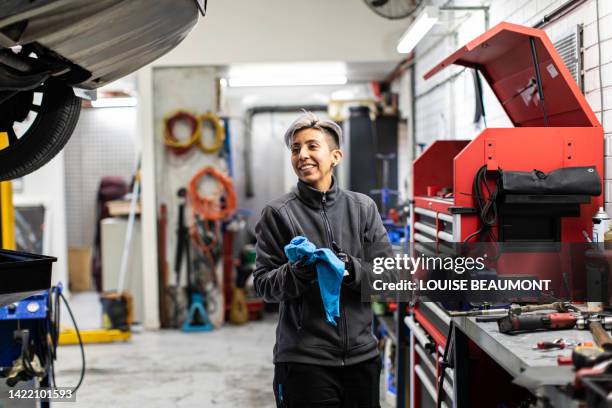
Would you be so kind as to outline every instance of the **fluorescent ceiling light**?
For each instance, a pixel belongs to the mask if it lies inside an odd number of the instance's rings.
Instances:
[[[347,84],[346,64],[333,62],[322,62],[320,63],[283,63],[261,64],[236,64],[231,67],[228,74],[227,83],[230,87],[284,86],[338,85]]]
[[[279,77],[230,77],[228,83],[230,87],[246,87],[269,86],[301,86],[324,85],[343,85],[347,83],[347,77],[344,75],[339,75],[335,76],[329,76]]]
[[[111,98],[100,98],[91,102],[92,107],[96,108],[119,107],[132,107],[137,105],[137,101],[135,97],[115,97]]]
[[[417,17],[410,25],[406,31],[402,36],[397,46],[397,53],[410,53],[416,46],[434,26],[438,20],[438,10],[436,7],[428,6],[423,8]]]

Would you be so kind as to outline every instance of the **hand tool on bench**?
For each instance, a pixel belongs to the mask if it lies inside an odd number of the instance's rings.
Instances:
[[[511,334],[521,332],[530,332],[540,330],[551,330],[570,329],[576,326],[579,317],[573,313],[566,312],[566,313],[533,314],[525,315],[509,315],[497,321],[500,333]]]
[[[553,302],[555,303],[524,305],[513,304],[508,308],[502,308],[488,309],[464,311],[450,311],[449,314],[452,317],[461,317],[468,316],[466,317],[481,316],[494,316],[501,318],[509,314],[514,315],[520,315],[529,312],[547,310],[555,310],[558,312],[563,312],[574,311],[577,309],[569,302]]]
[[[521,332],[530,332],[540,330],[554,330],[575,328],[580,330],[589,329],[593,334],[596,340],[600,339],[606,348],[612,349],[612,339],[605,341],[610,336],[607,336],[606,330],[612,329],[612,316],[607,316],[596,314],[581,314],[569,312],[561,313],[513,315],[509,315],[499,320],[498,325],[501,333],[511,334]]]

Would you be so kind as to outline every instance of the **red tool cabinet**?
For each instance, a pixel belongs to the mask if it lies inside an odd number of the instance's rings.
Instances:
[[[470,210],[475,208],[472,190],[477,171],[484,165],[488,170],[529,171],[536,169],[547,172],[563,167],[595,166],[600,176],[604,176],[603,159],[604,142],[603,129],[544,31],[506,23],[500,23],[458,50],[432,69],[424,77],[428,79],[449,65],[454,64],[476,69],[487,82],[514,126],[513,128],[487,128],[472,140],[441,140],[433,143],[415,160],[413,170],[414,201],[411,222],[414,247],[424,242],[451,243],[462,242],[480,228],[478,215]],[[413,327],[422,332],[411,335],[411,407],[430,406],[422,403],[422,396],[435,385],[435,379],[428,382],[424,373],[428,367],[436,379],[439,373],[438,358],[446,342],[444,325],[438,319],[421,312],[418,303],[412,316]],[[591,232],[591,218],[603,203],[603,194],[579,205],[579,213],[561,217],[556,232],[556,242],[585,242],[581,231]],[[445,197],[430,195],[445,188],[453,191]],[[429,343],[427,351],[424,347],[426,339]]]

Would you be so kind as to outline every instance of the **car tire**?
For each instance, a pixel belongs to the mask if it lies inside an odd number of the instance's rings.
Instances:
[[[75,96],[72,88],[60,82],[49,80],[37,90],[21,92],[0,107],[0,115],[4,123],[0,125],[0,132],[13,132],[10,144],[0,151],[0,180],[8,180],[24,176],[38,169],[47,163],[61,151],[68,141],[73,132],[79,117],[81,106],[81,99]],[[25,112],[29,113],[32,109],[36,115],[29,126],[18,139],[11,126],[15,121],[19,122]],[[34,93],[40,93],[42,97],[39,106],[35,103],[33,97]]]

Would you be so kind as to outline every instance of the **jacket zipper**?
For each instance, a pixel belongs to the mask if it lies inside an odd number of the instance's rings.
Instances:
[[[333,233],[331,229],[326,210],[326,193],[323,193],[322,196],[321,205],[322,203],[322,209],[321,214],[324,221],[327,233],[328,242],[328,246],[331,250],[332,244],[334,240]]]
[[[348,333],[346,315],[342,302],[340,302],[340,310],[342,330],[341,336],[342,338],[342,356],[341,365],[344,367],[347,353]],[[332,242],[335,242],[333,235],[327,215],[326,208],[326,193],[323,193],[321,202],[322,206],[321,214],[324,221],[327,233],[328,242],[328,246],[331,250],[332,246]]]

